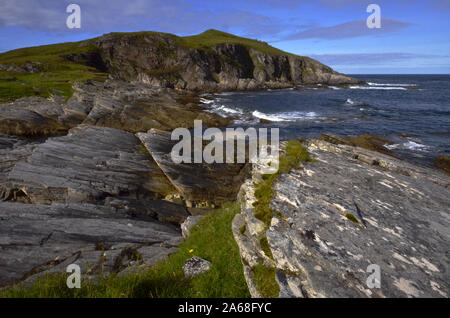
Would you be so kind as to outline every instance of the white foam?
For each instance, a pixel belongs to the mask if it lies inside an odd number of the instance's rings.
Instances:
[[[392,150],[396,149],[402,145],[400,144],[385,144],[384,147],[390,150]]]
[[[221,116],[222,117],[227,117],[230,115],[243,115],[243,110],[239,108],[232,108],[224,105],[213,103],[210,109],[206,110],[208,112],[215,113]]]
[[[237,114],[241,114],[244,112],[241,109],[237,108],[238,109],[234,109],[224,106],[225,105],[221,105],[216,108],[216,109],[220,111],[227,112],[225,113]]]
[[[402,87],[394,87],[376,86],[351,86],[348,88],[353,89],[358,89],[375,90],[406,90],[406,88]]]
[[[413,141],[409,141],[405,143],[402,145],[406,148],[411,150],[426,151],[429,149],[429,146],[424,145],[419,143],[417,143]]]
[[[378,83],[368,82],[368,85],[373,86],[380,86],[397,87],[414,87],[418,85],[414,84],[400,84],[382,83]]]
[[[317,114],[314,112],[284,112],[273,114],[268,114],[255,110],[252,114],[253,116],[257,118],[275,122],[290,121],[303,120],[316,118]]]
[[[349,98],[346,100],[346,104],[353,105],[355,104],[355,102]]]
[[[210,104],[214,103],[214,100],[210,99],[202,98],[200,98],[200,102],[204,104]]]
[[[430,148],[429,146],[413,141],[409,140],[409,141],[399,144],[385,145],[383,146],[391,150],[397,149],[402,148],[400,149],[405,149],[424,152],[429,150]]]

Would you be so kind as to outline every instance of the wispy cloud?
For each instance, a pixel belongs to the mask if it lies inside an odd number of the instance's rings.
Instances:
[[[383,18],[381,24],[381,28],[377,29],[369,29],[366,24],[365,20],[352,21],[332,26],[324,27],[318,27],[309,29],[288,35],[280,40],[293,40],[313,38],[322,39],[330,39],[328,40],[337,39],[352,38],[364,36],[370,36],[394,32],[411,26],[412,24],[408,22],[404,22],[393,19]]]
[[[66,9],[68,4],[74,2],[80,5],[82,14],[82,28],[78,31],[96,33],[124,30],[142,30],[149,29],[182,34],[194,34],[209,28],[217,28],[225,31],[235,29],[241,30],[243,34],[254,36],[263,36],[271,37],[283,31],[288,26],[282,20],[276,19],[260,14],[233,8],[218,10],[211,10],[183,0],[111,0],[107,2],[86,0],[48,0],[44,1],[36,0],[1,0],[0,5],[0,26],[17,26],[35,30],[55,32],[73,32],[77,30],[67,30],[66,23],[67,14]]]

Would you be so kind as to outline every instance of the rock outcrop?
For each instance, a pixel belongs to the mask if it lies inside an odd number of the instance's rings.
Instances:
[[[448,173],[450,173],[450,157],[446,156],[438,156],[436,159],[436,166],[443,170],[444,171]]]
[[[10,103],[0,104],[0,134],[30,137],[40,137],[66,134],[69,129],[81,124],[115,128],[131,132],[145,132],[152,128],[163,130],[172,130],[179,127],[192,128],[194,119],[202,120],[205,126],[225,126],[230,122],[230,118],[226,119],[214,114],[205,111],[199,104],[199,98],[193,95],[169,89],[155,87],[149,84],[139,83],[128,83],[121,81],[108,80],[104,83],[89,81],[85,83],[74,83],[74,94],[66,103],[62,97],[54,96],[49,99],[38,97],[25,97]]]
[[[336,85],[361,83],[358,80],[336,72],[321,63],[310,58],[290,54],[274,48],[263,42],[242,38],[215,30],[209,30],[197,36],[183,38],[168,34],[152,32],[124,33],[110,33],[83,43],[97,48],[97,52],[90,57],[84,56],[71,56],[70,58],[81,63],[98,64],[115,78],[130,81],[139,81],[160,86],[199,91],[250,90],[268,88],[283,88],[306,84],[323,84]]]
[[[218,206],[230,200],[236,198],[240,186],[244,181],[248,175],[248,164],[204,163],[174,163],[171,157],[171,153],[173,146],[179,141],[172,141],[170,133],[152,129],[145,133],[138,133],[137,135],[152,155],[155,161],[181,195],[187,200],[200,203],[197,207],[214,206]],[[191,161],[194,162],[194,150]]]
[[[226,173],[227,165],[212,167],[205,173],[202,165],[192,165],[189,169],[193,175],[203,176],[204,181],[188,183],[182,177],[187,167],[171,166],[168,171],[162,159],[170,155],[171,148],[164,148],[159,139],[143,138],[145,145],[139,139],[153,133],[164,138],[164,144],[170,136],[168,132],[153,130],[138,136],[129,132],[112,128],[84,125],[80,125],[69,130],[66,136],[36,139],[0,135],[0,286],[24,280],[31,281],[46,273],[63,272],[68,264],[79,264],[84,275],[96,275],[122,272],[132,266],[152,264],[174,252],[183,239],[180,226],[190,214],[189,208],[199,209],[209,202],[215,192],[221,193],[221,183],[227,186],[225,191],[231,201],[235,197],[241,181],[245,176],[236,177],[231,174],[245,169],[245,165],[240,165]],[[185,185],[190,191],[182,191]]]
[[[151,265],[174,252],[182,240],[179,229],[174,225],[156,220],[147,220],[134,217],[128,214],[126,210],[107,206],[101,206],[85,203],[41,205],[35,205],[11,202],[0,202],[0,286],[15,283],[24,280],[31,282],[40,276],[48,273],[65,272],[68,265],[73,264],[79,265],[84,276],[107,275],[120,272],[129,266],[141,264]]]
[[[254,186],[250,180],[244,184],[241,191],[242,202],[242,214],[237,215],[233,222],[233,232],[240,248],[246,278],[253,297],[259,296],[257,287],[253,280],[252,267],[261,262],[276,269],[276,281],[280,288],[280,297],[448,297],[450,290],[450,282],[448,278],[449,221],[450,178],[447,174],[428,168],[417,166],[380,153],[344,144],[336,145],[323,140],[313,140],[308,145],[308,150],[315,162],[304,163],[302,168],[282,175],[275,184],[271,207],[274,213],[268,230],[253,216],[251,203],[254,198],[252,194]],[[262,234],[266,234],[272,258],[261,248],[260,239]],[[380,270],[380,289],[376,284],[376,276],[371,276],[378,266]]]

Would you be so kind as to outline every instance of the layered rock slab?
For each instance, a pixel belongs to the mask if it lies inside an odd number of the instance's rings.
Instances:
[[[211,113],[205,112],[203,108],[197,105],[200,103],[198,97],[188,93],[184,93],[171,89],[156,87],[143,83],[131,83],[108,80],[96,92],[94,97],[90,102],[91,110],[84,120],[83,124],[102,126],[120,129],[135,133],[138,132],[145,132],[152,128],[163,130],[172,130],[179,127],[189,128],[193,126],[195,118],[201,120],[207,125],[216,126],[225,126],[230,120]],[[82,91],[93,90],[86,84],[84,85],[78,85]]]
[[[178,164],[174,163],[171,157],[171,152],[173,147],[178,141],[171,140],[171,134],[167,132],[152,129],[145,133],[140,133],[136,134],[140,139],[161,169],[185,200],[199,203],[199,206],[205,205],[210,206],[217,206],[225,202],[231,201],[235,199],[241,185],[247,176],[248,168],[248,164],[204,163],[182,163]],[[191,162],[194,162],[193,157],[193,153]]]
[[[347,145],[336,145],[320,140],[309,142],[308,151],[316,161],[304,163],[303,168],[282,175],[274,186],[274,194],[271,204],[273,218],[266,234],[277,272],[276,278],[280,288],[280,297],[448,297],[450,291],[448,250],[450,246],[449,214],[450,180],[448,175],[432,169],[410,164],[392,157],[364,149]],[[262,234],[258,222],[249,217],[248,209],[234,219],[234,234],[240,246],[245,268],[248,263],[246,276],[249,286],[256,288],[252,280],[251,264],[257,262],[264,254],[257,242]],[[373,272],[374,265],[380,268],[380,288],[376,288]],[[252,185],[246,183],[246,198]],[[238,227],[245,230],[240,233]]]
[[[107,275],[112,272],[119,272],[131,265],[142,264],[153,264],[177,250],[175,246],[181,244],[182,238],[179,227],[155,220],[141,220],[128,215],[125,210],[89,204],[72,204],[34,205],[10,202],[0,202],[0,286],[15,283],[25,279],[33,281],[38,277],[47,273],[64,272],[69,264],[76,264],[80,266],[83,275]]]
[[[26,160],[17,162],[7,176],[11,187],[22,189],[27,195],[31,203],[40,204],[50,204],[54,202],[66,203],[72,201],[92,202],[113,205],[115,199],[120,200],[137,201],[142,197],[149,199],[154,199],[175,191],[173,187],[157,166],[138,139],[132,134],[117,129],[89,126],[80,126],[71,130],[67,136],[50,138],[35,148],[30,156]]]
[[[161,171],[139,139],[131,133],[111,128],[88,126],[79,126],[70,130],[67,136],[31,141],[16,137],[4,136],[0,137],[1,169],[0,178],[3,202],[0,202],[0,284],[10,284],[28,277],[56,271],[64,271],[69,262],[80,264],[84,273],[93,274],[119,272],[131,264],[134,255],[139,255],[139,261],[146,264],[156,262],[174,251],[173,247],[178,245],[182,240],[180,225],[189,214],[184,206],[167,201],[162,198],[177,191]],[[105,258],[104,252],[110,256]]]
[[[272,207],[281,216],[275,216],[267,233],[268,240],[278,268],[301,278],[303,290],[307,296],[318,297],[447,297],[450,283],[448,274],[449,258],[449,199],[448,176],[370,151],[346,146],[335,146],[319,141],[311,143],[308,149],[316,162],[304,164],[304,168],[282,176],[276,184]],[[366,270],[371,263],[379,266],[381,273],[381,288],[369,288],[367,280],[372,272]],[[376,165],[366,165],[368,157]],[[345,156],[348,151],[361,155]],[[411,171],[409,176],[398,171]],[[385,162],[384,169],[378,165]]]

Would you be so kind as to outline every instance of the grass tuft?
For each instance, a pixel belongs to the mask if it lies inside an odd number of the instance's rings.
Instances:
[[[280,290],[275,278],[276,272],[276,268],[266,266],[262,264],[258,264],[252,268],[254,276],[254,281],[258,289],[258,291],[263,298],[278,298]]]
[[[288,141],[286,147],[284,155],[280,157],[279,164],[279,168],[278,173],[262,175],[263,181],[256,186],[255,192],[255,196],[257,200],[254,204],[254,214],[256,218],[264,222],[268,226],[270,226],[270,222],[273,214],[270,206],[270,202],[274,193],[273,189],[273,185],[281,174],[290,172],[292,169],[296,169],[300,167],[301,162],[308,162],[313,160],[309,155],[305,147],[297,140]]]
[[[272,198],[274,194],[273,186],[275,182],[281,174],[290,172],[293,169],[299,168],[302,162],[309,162],[313,161],[306,149],[298,140],[287,141],[284,155],[280,157],[279,164],[279,168],[278,173],[262,175],[263,181],[257,184],[255,191],[255,196],[257,200],[253,205],[255,217],[263,222],[269,228],[273,214],[270,204]],[[279,287],[275,279],[275,273],[276,269],[261,264],[253,268],[255,283],[260,293],[263,297],[278,297],[279,291]],[[260,239],[260,246],[263,251],[269,258],[274,259],[265,233]],[[275,213],[281,215],[280,211],[275,211]]]
[[[347,213],[346,212],[345,217],[348,219],[353,222],[357,224],[359,224],[359,222],[357,218],[351,213]]]

